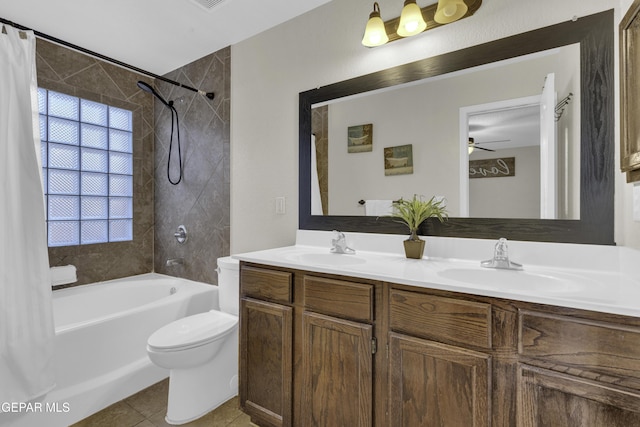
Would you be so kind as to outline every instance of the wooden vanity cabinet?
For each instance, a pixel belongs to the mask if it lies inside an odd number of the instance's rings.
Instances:
[[[305,274],[302,279],[304,311],[302,317],[303,336],[302,341],[302,375],[303,379],[301,413],[301,426],[344,426],[365,427],[373,425],[373,355],[376,350],[374,334],[374,285]]]
[[[390,332],[389,346],[390,418],[395,426],[455,426],[486,427],[492,425],[490,411],[492,391],[491,385],[492,357],[492,308],[490,304],[445,297],[422,291],[410,291],[390,286]]]
[[[640,318],[596,312],[353,278],[241,263],[240,398],[242,409],[260,426],[297,426],[500,427],[615,427],[640,426]]]
[[[519,427],[557,426],[568,427],[619,427],[640,426],[640,394],[623,390],[598,381],[590,380],[563,373],[524,365],[519,368],[520,391],[519,398]]]
[[[640,319],[624,316],[553,306],[396,285],[391,284],[389,292],[390,364],[390,418],[397,426],[473,426],[534,427],[551,426],[574,427],[617,427],[640,426]]]
[[[640,426],[640,321],[636,318],[552,307],[533,307],[529,305],[519,310],[519,338],[518,342],[519,360],[518,373],[519,403],[519,427],[529,427],[555,425],[570,427],[615,427]]]
[[[292,388],[293,380],[292,365],[293,343],[292,273],[262,268],[245,266],[241,269],[240,304],[239,384],[240,404],[244,412],[251,416],[252,420],[262,426],[283,427],[292,426]]]
[[[377,344],[375,333],[376,295],[381,293],[381,283],[372,281],[348,280],[336,276],[259,266],[242,262],[241,271],[240,388],[240,405],[256,425],[265,426],[343,426],[366,427],[383,424],[384,415],[379,415],[380,422],[375,424],[374,391],[374,360]],[[384,406],[376,410],[384,414]],[[376,393],[383,394],[380,387]]]
[[[490,425],[489,407],[490,395],[490,356],[453,346],[400,334],[390,333],[390,419],[394,421],[393,426],[458,426],[485,427]]]

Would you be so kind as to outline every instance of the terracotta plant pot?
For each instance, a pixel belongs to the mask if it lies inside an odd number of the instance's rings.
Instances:
[[[405,254],[407,258],[417,259],[421,259],[423,257],[425,245],[425,241],[421,239],[408,239],[403,242],[404,244]]]

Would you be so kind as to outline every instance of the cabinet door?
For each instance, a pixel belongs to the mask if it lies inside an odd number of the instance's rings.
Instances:
[[[244,411],[251,416],[252,420],[262,426],[291,426],[292,408],[291,390],[292,386],[292,307],[250,299],[244,297],[241,301],[240,358],[240,381],[239,386],[240,402]]]
[[[390,333],[390,420],[392,425],[397,426],[416,427],[420,426],[457,427],[483,427],[489,425],[490,368],[491,360],[489,355],[435,342],[394,333]]]
[[[568,427],[624,427],[640,425],[640,394],[619,389],[593,381],[564,374],[557,372],[521,365],[519,375],[519,399],[518,403],[519,427],[549,426]]]
[[[305,427],[320,426],[333,427],[338,426],[367,427],[372,425],[372,337],[373,326],[309,312],[303,314],[303,327],[304,334],[303,343],[304,413],[301,418]]]

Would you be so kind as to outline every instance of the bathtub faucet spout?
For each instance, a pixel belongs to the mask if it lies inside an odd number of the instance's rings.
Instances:
[[[177,265],[184,265],[184,258],[176,258],[172,259],[168,259],[166,262],[166,265],[167,267]]]

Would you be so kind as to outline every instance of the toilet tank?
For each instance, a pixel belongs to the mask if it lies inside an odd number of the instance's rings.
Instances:
[[[217,265],[219,293],[219,298],[220,310],[224,312],[236,315],[239,315],[239,260],[235,259],[230,256],[226,257],[217,258]]]

